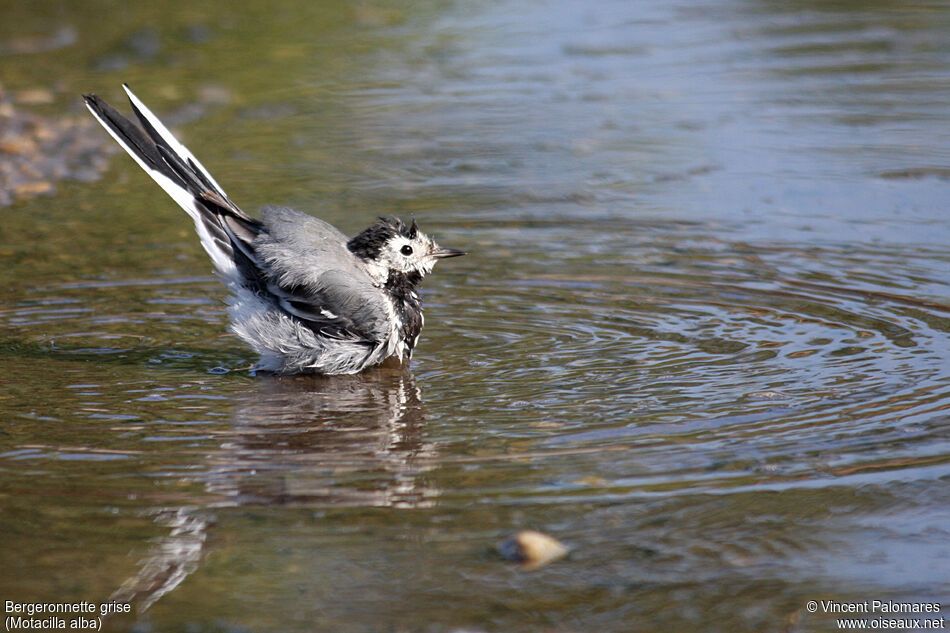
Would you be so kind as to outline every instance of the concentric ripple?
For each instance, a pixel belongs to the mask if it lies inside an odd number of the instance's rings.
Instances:
[[[438,361],[464,386],[448,397],[453,409],[483,417],[502,450],[511,445],[509,434],[546,437],[535,453],[602,450],[604,463],[623,460],[615,451],[635,448],[638,469],[651,462],[665,480],[695,491],[695,477],[702,473],[703,487],[731,486],[739,472],[744,485],[781,479],[880,468],[881,453],[870,448],[884,444],[892,447],[885,462],[910,458],[906,466],[947,461],[947,444],[936,421],[950,405],[950,351],[945,343],[950,329],[950,305],[900,294],[900,287],[911,275],[920,278],[911,261],[889,270],[892,291],[882,284],[872,291],[864,279],[868,271],[853,272],[843,267],[816,282],[801,271],[813,265],[816,255],[785,244],[757,249],[681,233],[640,235],[620,227],[609,238],[578,225],[569,226],[570,243],[549,235],[545,248],[574,252],[574,261],[553,261],[540,251],[524,253],[513,274],[469,274],[463,282],[479,299],[465,301],[447,324],[464,361]],[[721,480],[705,472],[723,460],[744,465]],[[819,254],[828,271],[835,271],[835,259],[854,256],[826,248]],[[590,257],[582,246],[596,241],[599,249],[617,248],[616,257]],[[657,242],[680,244],[653,259]],[[490,415],[483,410],[486,396],[494,403]]]

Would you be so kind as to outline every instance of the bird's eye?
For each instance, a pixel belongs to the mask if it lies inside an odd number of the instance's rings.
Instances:
[[[408,256],[412,254],[413,250],[411,246],[407,244],[402,247],[400,251],[404,256]]]

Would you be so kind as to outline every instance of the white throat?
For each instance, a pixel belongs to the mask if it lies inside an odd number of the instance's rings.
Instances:
[[[379,287],[383,287],[386,283],[389,277],[389,268],[379,262],[363,260],[362,261],[367,272],[372,279],[375,286]]]

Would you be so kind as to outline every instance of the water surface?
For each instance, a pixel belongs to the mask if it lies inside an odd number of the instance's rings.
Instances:
[[[950,4],[911,8],[888,3],[515,1],[416,5],[335,2],[232,9],[211,1],[152,8],[93,2],[81,12],[52,2],[6,3],[0,34],[5,89],[47,88],[56,98],[36,111],[51,117],[82,113],[76,94],[92,90],[119,104],[123,80],[170,123],[244,210],[275,202],[305,209],[354,234],[379,214],[411,215],[443,244],[471,251],[468,257],[442,263],[425,285],[427,324],[411,367],[388,366],[353,377],[277,379],[250,375],[253,355],[225,330],[224,295],[185,217],[125,156],[116,156],[99,182],[59,182],[55,193],[3,208],[0,367],[1,596],[24,602],[128,600],[137,612],[106,623],[112,631],[829,631],[834,619],[805,611],[808,600],[944,602],[950,593],[950,417],[950,258],[946,203],[950,196]],[[526,526],[554,535],[572,547],[570,557],[530,573],[504,562],[493,548],[506,536]]]

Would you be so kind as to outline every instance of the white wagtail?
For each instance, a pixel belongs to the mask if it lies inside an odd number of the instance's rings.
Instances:
[[[286,207],[264,207],[261,219],[252,218],[236,206],[200,162],[125,85],[140,128],[96,95],[83,96],[88,109],[119,144],[193,218],[200,241],[233,296],[228,298],[231,330],[261,355],[256,369],[284,374],[293,373],[353,374],[395,355],[401,361],[410,359],[423,324],[421,300],[415,288],[439,259],[464,255],[462,251],[440,247],[413,223],[407,225],[396,217],[382,218],[351,239],[326,222]]]

